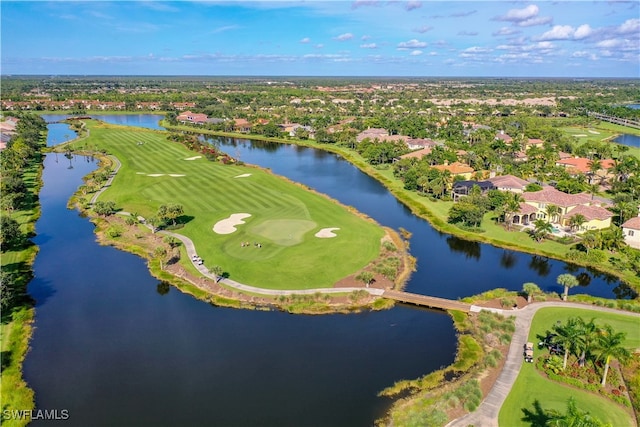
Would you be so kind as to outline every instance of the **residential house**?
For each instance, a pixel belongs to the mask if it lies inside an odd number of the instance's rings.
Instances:
[[[499,176],[496,176],[488,179],[497,189],[503,191],[507,191],[515,193],[523,193],[525,189],[529,182],[521,178],[511,175],[503,175]]]
[[[509,145],[513,142],[513,138],[507,134],[502,130],[496,134],[495,139],[504,141],[507,145]]]
[[[574,175],[581,174],[585,174],[587,175],[591,173],[591,168],[592,160],[580,157],[571,157],[556,161],[556,165],[565,167],[569,173]],[[602,159],[600,162],[601,168],[594,173],[602,180],[609,178],[612,176],[607,170],[615,165],[615,161],[612,159]]]
[[[454,183],[452,187],[452,195],[454,202],[459,200],[462,197],[468,196],[472,190],[474,186],[479,187],[482,194],[484,194],[490,190],[496,189],[495,185],[489,181],[484,181],[466,180],[464,181],[459,181]]]
[[[442,165],[436,165],[431,167],[441,171],[447,170],[454,176],[462,176],[466,180],[470,180],[472,176],[475,172],[475,170],[469,166],[463,163],[457,161],[450,164],[446,163]]]
[[[422,138],[419,139],[413,138],[406,139],[406,144],[409,149],[414,150],[426,148],[432,148],[436,146],[442,144],[427,138],[424,139]]]
[[[534,192],[526,192],[522,194],[526,204],[536,208],[536,218],[547,219],[547,207],[552,204],[558,208],[558,213],[548,220],[551,222],[558,224],[563,227],[568,227],[572,216],[579,214],[583,215],[587,221],[581,226],[581,231],[596,229],[602,229],[610,227],[613,213],[602,206],[608,204],[601,199],[595,199],[591,196],[585,193],[575,194],[568,194],[560,191],[552,187],[546,187],[541,190]]]
[[[245,119],[240,118],[238,119],[234,119],[234,130],[238,132],[244,133],[248,133],[251,132],[251,128],[252,128],[251,124]]]
[[[524,202],[519,203],[519,210],[515,213],[513,215],[511,220],[513,224],[527,225],[531,222],[535,221],[537,215],[538,209],[531,205]]]
[[[399,159],[411,158],[415,158],[420,159],[431,152],[433,148],[429,147],[425,147],[425,148],[420,149],[400,156]]]
[[[177,120],[183,123],[189,122],[195,124],[203,124],[207,122],[208,118],[207,114],[198,113],[194,113],[190,111],[185,111],[176,117],[176,121]]]
[[[640,249],[640,215],[626,221],[626,222],[622,224],[622,229],[624,237],[625,242],[630,246],[637,249]]]
[[[372,140],[376,139],[381,140],[389,136],[389,133],[385,129],[377,128],[369,128],[359,133],[356,137],[356,141],[359,143],[368,138]]]

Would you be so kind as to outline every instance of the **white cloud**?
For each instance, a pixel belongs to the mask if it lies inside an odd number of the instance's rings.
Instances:
[[[640,31],[640,19],[629,19],[622,24],[617,28],[617,32],[620,34],[638,34]]]
[[[228,26],[224,26],[218,27],[212,30],[211,33],[214,34],[220,33],[232,30],[238,29],[241,28],[237,25],[226,25]]]
[[[466,36],[476,36],[480,33],[473,31],[468,31],[465,30],[458,32],[457,35]]]
[[[334,38],[335,40],[342,41],[347,41],[353,39],[353,37],[354,37],[352,33],[344,33]]]
[[[413,39],[406,42],[402,42],[398,44],[397,48],[401,50],[411,49],[416,48],[423,48],[427,46],[427,42],[422,42],[416,39]]]
[[[572,57],[577,58],[584,58],[595,61],[599,58],[593,53],[586,51],[577,51],[572,54]]]
[[[520,22],[525,21],[534,17],[538,15],[539,9],[537,5],[530,5],[522,9],[511,9],[504,15],[499,16],[495,18],[495,20],[502,21],[516,22]]]
[[[301,38],[300,43],[307,44],[305,43],[310,43],[311,39],[310,41],[310,38],[306,37],[302,39]]]
[[[405,8],[407,11],[411,11],[422,7],[422,3],[421,1],[417,1],[413,0],[405,3]]]
[[[422,55],[423,52],[420,50],[414,50],[409,54],[412,56],[417,56]]]
[[[594,33],[594,30],[588,25],[590,24],[583,24],[577,28],[574,34],[574,38],[580,40],[588,37]]]
[[[550,30],[544,33],[536,39],[539,40],[564,40],[572,38],[575,32],[575,30],[572,26],[568,25],[556,25]]]
[[[512,35],[520,33],[520,31],[512,28],[510,27],[502,27],[498,30],[493,32],[492,35],[495,36],[505,36]]]
[[[483,47],[475,46],[474,46],[463,50],[464,53],[486,53],[491,52],[491,49]]]
[[[371,43],[367,44],[364,44],[360,45],[360,48],[369,49],[377,49],[378,47],[376,43]]]
[[[511,9],[505,14],[492,18],[497,21],[503,21],[510,22],[514,25],[525,27],[540,25],[545,25],[551,23],[553,19],[550,17],[544,17],[538,16],[539,12],[539,9],[537,5],[530,5],[522,9]]]

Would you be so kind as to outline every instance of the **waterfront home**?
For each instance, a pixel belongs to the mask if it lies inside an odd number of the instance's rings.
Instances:
[[[431,153],[432,149],[431,147],[427,147],[399,156],[399,159],[414,158],[420,159],[426,155],[430,153]]]
[[[450,172],[452,176],[461,176],[466,180],[470,180],[475,171],[473,168],[463,163],[457,161],[450,164],[446,163],[442,165],[437,165],[431,166],[435,169],[442,171],[446,170]]]
[[[640,249],[640,215],[628,220],[622,224],[622,229],[624,237],[625,242],[630,246],[637,249]]]
[[[560,191],[552,187],[546,187],[539,191],[533,192],[526,192],[522,194],[526,204],[537,209],[536,218],[548,219],[550,222],[558,224],[563,227],[568,227],[571,219],[574,215],[580,214],[584,216],[585,221],[581,226],[579,231],[607,228],[611,226],[611,219],[614,214],[610,211],[606,209],[603,205],[610,205],[610,203],[600,198],[596,199],[589,195],[584,193],[576,194],[568,194]],[[548,218],[548,214],[547,209],[550,204],[558,208],[551,218]]]
[[[453,184],[452,191],[452,195],[454,202],[459,200],[461,198],[469,195],[473,188],[475,186],[479,187],[482,194],[486,194],[490,190],[496,189],[495,185],[489,181],[484,181],[466,180],[464,181],[459,181]]]
[[[487,181],[491,182],[497,189],[503,191],[507,191],[515,193],[523,193],[525,189],[529,182],[521,178],[517,177],[513,175],[502,175],[489,178]]]
[[[176,120],[184,123],[203,124],[207,122],[208,118],[207,114],[198,113],[194,113],[190,111],[185,111],[176,117]]]
[[[250,132],[252,127],[250,123],[245,119],[241,118],[236,118],[238,119],[234,119],[234,131],[242,133],[248,133]]]

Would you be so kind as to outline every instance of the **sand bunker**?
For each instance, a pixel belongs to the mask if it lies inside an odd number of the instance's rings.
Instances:
[[[189,161],[190,161],[198,159],[202,157],[203,156],[195,156],[193,157],[183,159]]]
[[[588,130],[589,133],[594,134],[599,134],[601,133],[596,131],[590,130]]]
[[[142,172],[136,172],[136,174],[141,175],[146,175],[146,173]]]
[[[219,221],[213,226],[213,231],[218,234],[231,234],[237,230],[235,226],[241,224],[246,223],[242,220],[251,216],[251,214],[245,213],[237,213],[229,216],[229,218]]]
[[[340,230],[340,228],[334,228],[336,227],[332,228],[324,228],[319,231],[315,234],[315,237],[322,238],[332,238],[338,236],[332,231],[336,230]]]
[[[174,177],[182,177],[187,175],[181,174],[169,174],[169,176]]]
[[[147,176],[154,177],[158,177],[166,175],[164,174],[147,174]]]
[[[588,135],[584,134],[576,134],[572,136],[576,137],[585,137]]]
[[[251,174],[249,173],[244,173],[246,174],[242,174],[234,177],[235,178],[242,178],[251,176]]]

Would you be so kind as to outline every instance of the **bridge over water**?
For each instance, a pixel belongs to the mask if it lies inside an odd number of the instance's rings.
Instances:
[[[413,304],[432,308],[436,308],[446,310],[458,310],[467,313],[473,311],[475,311],[471,305],[458,301],[435,297],[393,290],[385,290],[382,295],[382,297],[395,300],[401,302]]]

